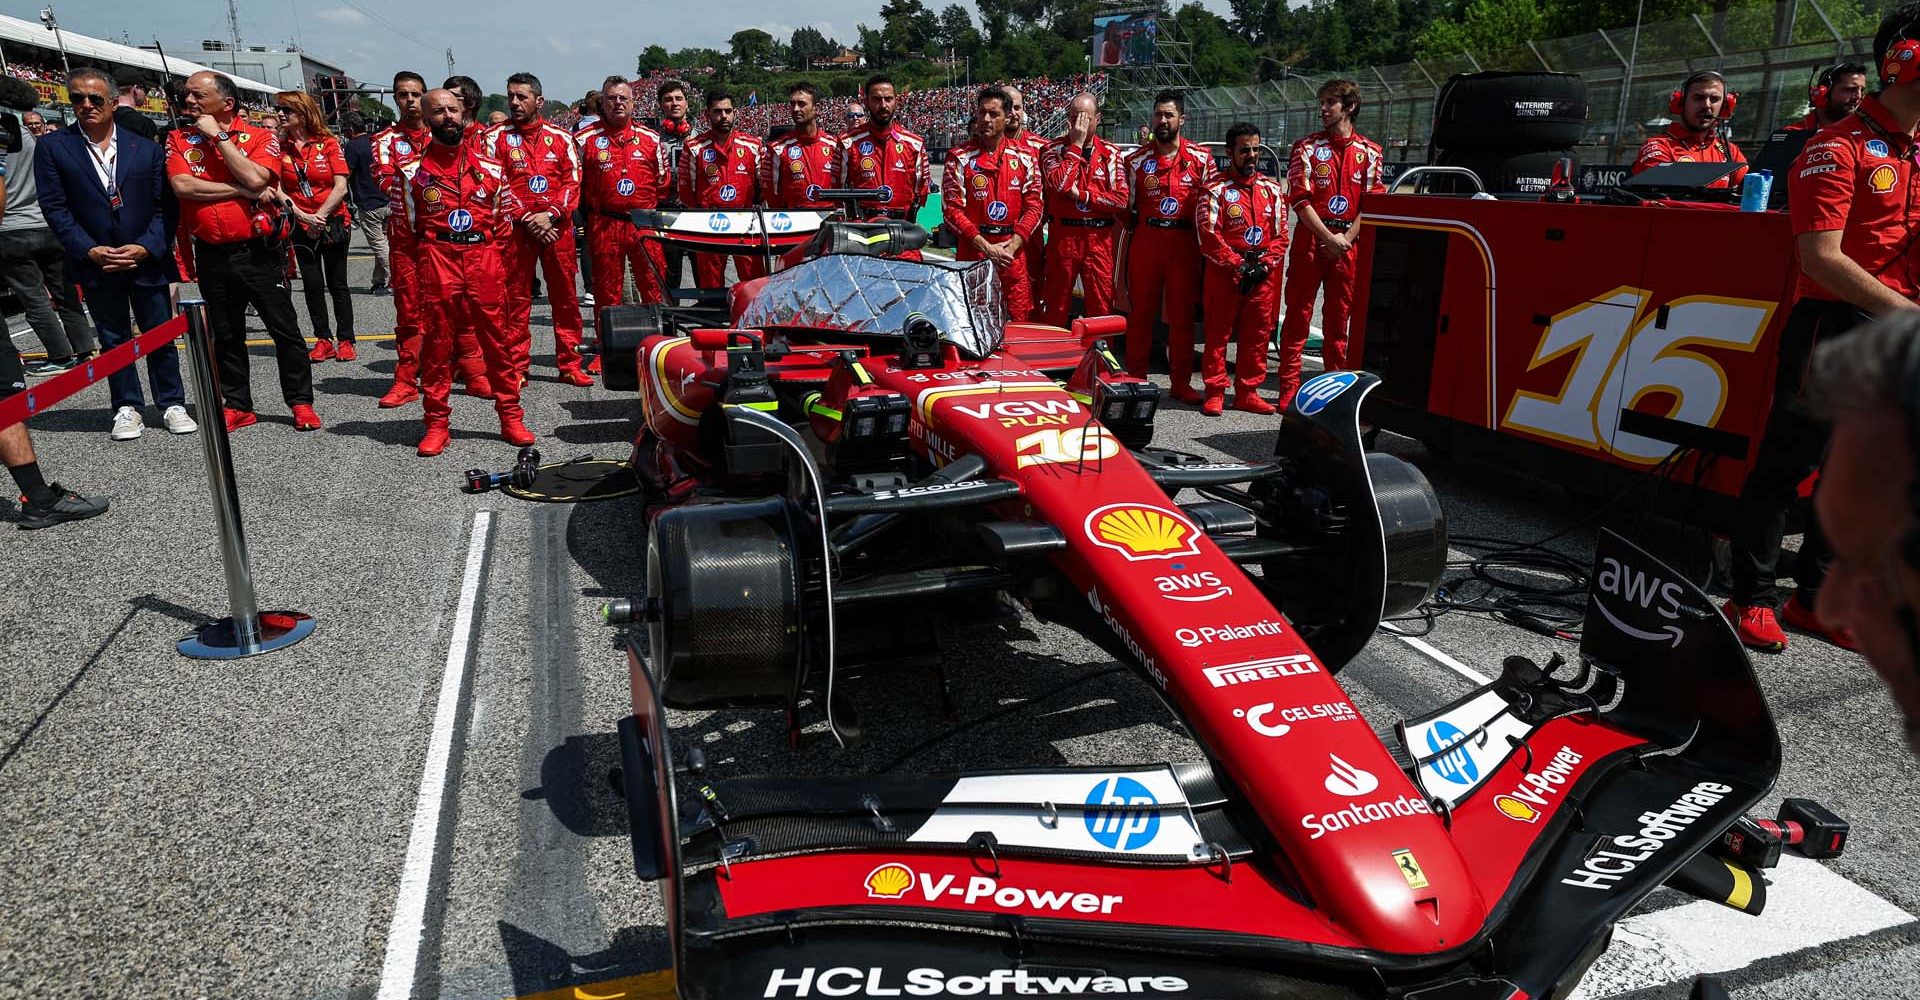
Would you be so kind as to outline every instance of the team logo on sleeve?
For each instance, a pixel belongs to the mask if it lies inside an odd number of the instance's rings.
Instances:
[[[1004,201],[996,200],[988,204],[987,213],[988,219],[993,222],[1003,222],[1008,216],[1008,207]]]
[[[1331,214],[1338,215],[1345,215],[1350,206],[1348,198],[1342,195],[1335,195],[1328,201],[1328,209]]]
[[[635,190],[635,184],[631,178],[621,178],[616,186],[616,191],[619,196],[629,196],[633,194]]]
[[[531,193],[538,194],[544,193],[548,190],[549,182],[547,177],[539,175],[535,175],[529,179],[528,186]]]

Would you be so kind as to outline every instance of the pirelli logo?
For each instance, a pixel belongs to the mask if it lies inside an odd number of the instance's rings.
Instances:
[[[1212,687],[1219,688],[1252,682],[1317,673],[1320,669],[1309,654],[1286,655],[1204,668],[1202,672]]]

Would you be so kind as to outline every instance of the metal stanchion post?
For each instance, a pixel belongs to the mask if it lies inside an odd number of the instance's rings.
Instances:
[[[201,435],[230,605],[230,616],[209,623],[177,644],[182,655],[204,659],[232,659],[257,655],[293,645],[313,632],[316,620],[306,614],[290,611],[258,612],[217,374],[216,357],[204,299],[182,300],[181,309],[187,318],[188,361],[201,414]]]

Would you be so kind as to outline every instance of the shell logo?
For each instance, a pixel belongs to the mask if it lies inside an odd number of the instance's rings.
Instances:
[[[913,886],[914,873],[901,863],[886,863],[877,867],[865,878],[864,885],[870,898],[899,899]]]
[[[1120,553],[1130,561],[1158,560],[1199,554],[1196,544],[1197,530],[1183,516],[1168,509],[1135,503],[1120,503],[1100,507],[1088,516],[1085,525],[1086,535],[1096,544]]]
[[[1531,824],[1537,822],[1540,816],[1539,811],[1526,803],[1510,795],[1503,794],[1495,796],[1494,805],[1501,813],[1511,819]]]
[[[423,200],[429,204],[438,203],[441,199],[441,192],[436,188],[428,188],[422,195]]]
[[[204,158],[204,154],[202,150],[198,149],[188,149],[185,154],[185,159],[190,163],[200,163]]]
[[[1873,192],[1883,194],[1892,190],[1897,180],[1898,172],[1891,164],[1883,164],[1873,169],[1868,178],[1868,183]]]

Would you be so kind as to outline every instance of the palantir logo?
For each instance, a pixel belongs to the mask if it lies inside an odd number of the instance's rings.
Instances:
[[[1102,846],[1123,851],[1137,850],[1150,844],[1157,835],[1161,820],[1159,812],[1149,810],[1131,811],[1089,809],[1084,812],[1084,821],[1090,836]],[[1089,792],[1085,802],[1089,806],[1157,806],[1157,799],[1142,783],[1129,777],[1114,776],[1097,783]]]
[[[1378,788],[1379,783],[1377,778],[1369,772],[1348,763],[1336,755],[1330,754],[1330,773],[1324,783],[1327,790],[1335,794],[1353,797],[1369,794]]]
[[[1464,745],[1466,735],[1450,723],[1443,720],[1435,723],[1427,731],[1426,742],[1430,751],[1440,753],[1451,747],[1456,748],[1439,756],[1427,765],[1436,775],[1454,784],[1470,786],[1478,779],[1478,768]]]

